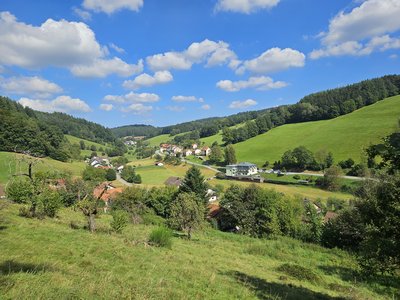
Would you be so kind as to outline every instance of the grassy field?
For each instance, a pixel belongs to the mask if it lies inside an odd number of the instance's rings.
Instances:
[[[79,145],[81,140],[83,140],[85,142],[85,146],[88,147],[92,146],[92,145],[96,146],[98,154],[101,155],[101,154],[98,150],[99,148],[103,148],[104,150],[108,147],[105,145],[101,144],[87,140],[83,139],[73,136],[69,135],[65,135],[65,136],[71,144],[77,144]],[[93,151],[89,150],[84,149],[86,150],[81,150],[81,156],[90,156],[92,152]]]
[[[167,141],[172,139],[174,137],[172,137],[168,134],[164,134],[162,135],[156,136],[146,140],[148,143],[149,141],[149,146],[154,147],[158,146],[162,143],[166,143]]]
[[[120,234],[110,233],[110,216],[101,214],[97,216],[98,232],[92,235],[82,228],[85,223],[82,213],[64,208],[55,219],[28,219],[17,216],[19,206],[0,200],[0,298],[5,299],[289,299],[356,299],[396,299],[399,295],[399,282],[392,277],[377,276],[366,283],[356,274],[357,266],[354,258],[347,253],[336,249],[330,250],[282,237],[271,240],[254,239],[230,233],[223,233],[210,229],[194,234],[192,242],[175,236],[171,249],[153,247],[146,243],[153,226],[147,225],[130,225]],[[70,229],[71,222],[75,223],[81,229]],[[300,275],[293,266],[302,268]]]
[[[177,166],[168,165],[160,166],[154,166],[155,159],[144,159],[142,160],[137,160],[128,164],[136,166],[136,172],[141,175],[143,185],[156,186],[163,185],[166,179],[172,176],[184,178],[185,174],[190,167],[190,165],[184,164]],[[215,172],[205,168],[200,168],[201,172],[206,178],[214,176]]]
[[[51,159],[52,158],[42,158],[40,163],[34,168],[34,171],[53,171],[57,170],[70,172],[74,176],[80,176],[82,171],[87,165],[83,162],[79,162],[75,161],[70,163],[66,163]],[[15,162],[17,157],[21,157],[21,155],[13,153],[5,152],[0,152],[0,183],[5,184],[11,176],[9,175],[15,173],[16,166]],[[26,172],[27,168],[22,164],[20,167],[22,170],[17,172]]]
[[[350,157],[359,162],[363,154],[363,149],[372,143],[377,143],[383,137],[396,129],[400,115],[400,96],[395,96],[358,110],[350,114],[346,115],[330,120],[284,125],[273,129],[266,133],[234,145],[237,157],[239,161],[249,161],[255,163],[260,166],[267,160],[271,163],[280,159],[283,153],[287,150],[302,145],[314,152],[323,149],[330,151],[334,154],[334,158],[336,162],[346,159]]]

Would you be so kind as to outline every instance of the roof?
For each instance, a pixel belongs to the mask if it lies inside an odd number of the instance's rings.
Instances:
[[[210,149],[208,146],[204,146],[202,149],[202,150],[206,150]]]
[[[178,177],[170,177],[163,183],[166,185],[180,186],[182,184],[182,180]]]
[[[238,164],[227,165],[228,168],[228,166],[231,167],[256,167],[256,165],[252,163],[246,162],[242,162]]]
[[[324,219],[324,223],[328,222],[330,220],[335,219],[338,215],[337,213],[330,211],[328,211],[325,216]]]
[[[218,216],[217,215],[221,212],[221,208],[219,204],[213,203],[208,205],[208,215],[210,218],[214,218]]]
[[[94,189],[93,194],[96,198],[100,196],[104,189],[105,188],[107,189],[103,194],[101,197],[101,200],[106,201],[110,200],[115,198],[117,194],[121,193],[123,190],[123,188],[114,188],[111,184],[107,182],[103,182],[103,183],[99,185]]]

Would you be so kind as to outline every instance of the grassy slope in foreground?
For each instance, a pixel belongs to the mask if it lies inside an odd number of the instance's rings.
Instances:
[[[190,242],[180,238],[173,238],[172,250],[144,245],[153,226],[129,224],[122,234],[108,234],[111,216],[100,214],[96,220],[100,231],[93,235],[82,229],[70,229],[71,220],[81,227],[86,223],[83,215],[70,209],[62,209],[58,218],[41,220],[17,217],[19,205],[3,203],[0,212],[1,228],[0,241],[1,246],[0,257],[0,298],[11,299],[193,299],[334,299],[341,297],[348,299],[380,299],[391,298],[396,286],[387,289],[377,281],[368,284],[360,281],[353,273],[356,268],[355,260],[346,252],[326,249],[287,238],[278,237],[272,240],[262,240],[211,230],[194,234],[194,239]],[[278,269],[285,263],[301,265],[308,270],[306,274],[298,274],[304,278],[293,277]]]
[[[58,170],[71,172],[73,176],[80,176],[82,171],[86,165],[83,161],[79,162],[75,161],[71,163],[66,163],[51,159],[52,158],[42,158],[40,163],[34,167],[34,172],[39,171],[54,171]],[[5,184],[8,180],[10,175],[15,173],[15,158],[22,155],[8,152],[0,152],[0,183]],[[23,165],[21,167],[21,172],[26,172],[27,168]]]
[[[321,149],[325,149],[332,152],[336,162],[352,157],[355,161],[360,161],[364,148],[373,143],[377,143],[383,137],[396,129],[400,115],[400,96],[395,96],[360,109],[350,114],[329,120],[284,125],[273,129],[268,132],[245,141],[234,145],[236,152],[239,161],[249,161],[257,164],[260,166],[267,160],[271,163],[280,159],[283,153],[287,150],[302,145],[314,152]]]

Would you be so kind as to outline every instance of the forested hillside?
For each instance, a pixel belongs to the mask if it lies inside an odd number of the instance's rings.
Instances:
[[[64,134],[70,134],[80,138],[84,138],[93,141],[114,143],[115,139],[111,131],[98,124],[81,119],[75,118],[66,114],[60,113],[46,113],[35,111],[5,97],[0,97],[0,151],[17,152],[25,152],[27,151],[36,156],[48,156],[55,159],[63,161],[68,159],[74,151],[73,146],[64,138]]]

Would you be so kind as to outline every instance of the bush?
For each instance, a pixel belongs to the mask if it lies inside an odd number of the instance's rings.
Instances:
[[[40,209],[40,214],[43,214],[43,216],[47,216],[53,218],[55,217],[57,212],[60,208],[62,205],[61,197],[58,192],[53,190],[47,189],[45,189],[38,197],[37,201],[39,205]]]
[[[152,225],[161,226],[165,225],[165,219],[153,213],[146,213],[141,216],[143,224],[148,225]]]
[[[277,270],[286,274],[287,275],[292,277],[301,281],[308,281],[314,283],[318,283],[321,279],[319,275],[309,268],[304,267],[296,264],[292,264],[286,263],[282,265],[281,265]]]
[[[113,231],[114,231],[117,233],[121,233],[128,223],[128,215],[125,211],[117,210],[112,213],[112,216],[113,218],[110,224]]]
[[[6,192],[8,199],[9,199],[17,203],[29,203],[30,200],[33,196],[33,186],[32,184],[29,180],[25,179],[20,178],[13,180],[7,187]]]
[[[164,227],[160,227],[158,228],[153,230],[150,235],[149,238],[149,243],[155,246],[160,247],[164,247],[170,249],[171,249],[172,245],[172,231]]]
[[[106,171],[105,178],[108,181],[112,181],[116,180],[116,171],[113,169],[109,169]]]
[[[302,179],[301,178],[299,174],[298,176],[297,174],[293,176],[293,179],[298,180]]]

